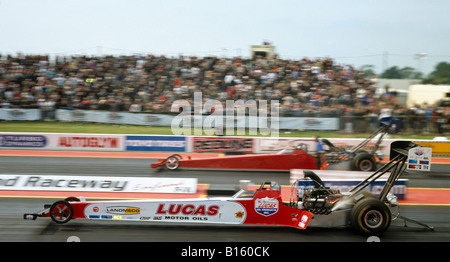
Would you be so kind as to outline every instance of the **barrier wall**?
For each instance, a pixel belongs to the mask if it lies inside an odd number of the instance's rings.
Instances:
[[[137,192],[142,193],[196,193],[197,187],[197,178],[170,178],[122,177],[88,176],[66,176],[44,175],[14,175],[2,174],[0,177],[0,190],[16,190],[39,191],[66,191],[99,192],[129,192],[133,193]]]
[[[314,148],[314,141],[310,138],[281,138],[259,137],[218,137],[198,136],[140,135],[90,134],[41,133],[12,133],[0,132],[0,149],[9,149],[87,151],[142,151],[165,152],[211,152],[274,153],[283,149],[295,147],[305,143],[311,152]],[[153,180],[149,178],[127,178],[83,177],[36,175],[13,175],[3,174],[0,178],[0,190],[26,190],[49,191],[55,190],[71,191],[122,192],[173,193],[195,193],[197,188],[197,181],[186,178],[168,178]],[[427,141],[414,141],[424,146],[431,147],[437,151],[432,154],[448,156],[450,151],[450,141]],[[327,186],[337,187],[344,191],[360,182],[360,180],[351,180],[339,181],[323,178]],[[334,144],[348,149],[360,143],[363,139],[337,139],[328,139]],[[405,198],[407,183],[403,180],[398,182],[394,188],[395,193],[401,199]],[[381,144],[379,149],[388,157],[390,149],[390,143],[397,140],[385,139]],[[380,184],[375,184],[369,189],[375,193],[382,187],[384,182]],[[371,150],[375,143],[371,141],[364,149]],[[296,170],[291,170],[291,178],[295,178]]]
[[[56,109],[56,119],[59,121],[78,121],[104,123],[139,125],[166,126],[170,127],[174,119],[177,115],[171,114],[153,114],[139,113],[117,112],[113,112],[86,110],[72,110]],[[339,130],[339,118],[335,117],[279,117],[279,129],[293,129],[316,130]],[[270,122],[271,118],[267,117],[245,116],[233,116],[233,122],[234,128],[242,127],[255,128],[260,128],[260,118],[265,119],[261,123]],[[188,118],[192,121],[191,126],[202,126],[207,117],[213,126],[219,119],[221,123],[227,123],[227,115],[193,115]]]
[[[66,133],[28,133],[0,132],[0,149],[70,150],[97,151],[141,151],[164,152],[194,152],[198,153],[207,152],[225,153],[230,152],[255,153],[274,153],[287,148],[293,148],[303,144],[307,145],[309,151],[313,152],[315,147],[315,143],[312,138],[295,138],[251,137],[243,137],[235,136],[231,137],[213,136],[183,136],[161,135],[82,134]],[[433,156],[450,156],[450,141],[416,140],[410,140],[426,147],[431,147],[433,150]],[[335,145],[347,149],[351,149],[365,139],[339,138],[329,138],[328,140]],[[390,143],[396,139],[384,139],[380,145],[379,150],[388,156],[390,151]],[[375,139],[367,143],[363,149],[368,151],[372,150],[376,142]]]
[[[137,113],[88,110],[73,110],[55,109],[54,114],[55,120],[62,121],[103,123],[116,124],[163,126],[170,127],[174,121],[174,118],[178,116],[174,114],[157,114]],[[340,121],[338,117],[278,117],[278,129],[327,130],[332,131],[339,130],[340,126]],[[42,116],[40,109],[10,109],[0,108],[0,120],[40,120]],[[233,116],[233,120],[229,121],[234,125],[233,128],[238,129],[238,127],[256,128],[267,128],[271,120],[271,117],[241,116]],[[192,126],[202,126],[207,117],[213,126],[220,121],[222,123],[228,123],[227,115],[193,115],[189,117]]]

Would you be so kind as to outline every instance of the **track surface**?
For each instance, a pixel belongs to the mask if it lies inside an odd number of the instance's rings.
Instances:
[[[132,241],[159,242],[262,242],[299,242],[340,241],[365,242],[368,238],[357,235],[347,228],[324,229],[310,228],[304,231],[295,229],[278,227],[210,226],[182,225],[117,221],[104,221],[74,220],[64,225],[57,225],[45,218],[39,218],[35,221],[22,220],[23,213],[39,210],[45,204],[55,202],[54,198],[18,197],[0,197],[0,241],[25,242],[64,242],[75,237],[81,241],[124,242]],[[197,171],[155,172],[149,168],[149,164],[156,160],[147,158],[58,157],[0,156],[1,174],[33,174],[129,176],[178,177],[197,177],[199,183],[228,187],[239,184],[239,180],[246,179],[258,184],[264,181],[277,181],[282,185],[289,185],[289,173],[258,172],[219,172]],[[445,242],[450,241],[450,205],[401,205],[401,215],[435,227],[434,232],[408,222],[405,228],[403,220],[393,221],[388,231],[379,238],[383,242]],[[450,188],[450,175],[446,164],[434,165],[431,174],[405,174],[404,178],[409,178],[409,187],[422,188]]]

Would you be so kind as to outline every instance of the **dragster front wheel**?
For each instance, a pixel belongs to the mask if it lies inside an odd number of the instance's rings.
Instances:
[[[179,166],[179,160],[178,158],[174,156],[172,156],[168,157],[165,161],[165,167],[170,170],[176,170]]]
[[[55,202],[51,205],[50,210],[50,216],[53,221],[59,224],[68,223],[66,222],[70,221],[73,215],[73,209],[72,205],[68,202],[64,200],[63,200]]]

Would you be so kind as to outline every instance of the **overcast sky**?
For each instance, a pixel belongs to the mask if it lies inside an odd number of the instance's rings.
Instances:
[[[411,66],[429,73],[439,61],[450,61],[450,0],[314,0],[279,0],[275,1],[257,0],[154,0],[0,0],[0,54],[14,54],[18,52],[38,54],[103,54],[127,54],[138,53],[162,55],[193,55],[240,56],[249,57],[250,45],[259,44],[266,40],[274,43],[279,57],[293,59],[308,57],[329,57],[340,63],[347,63],[357,66],[374,64],[377,74],[386,66]],[[414,59],[417,53],[427,53],[427,60]]]

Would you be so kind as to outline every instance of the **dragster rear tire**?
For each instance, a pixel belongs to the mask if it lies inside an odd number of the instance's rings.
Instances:
[[[351,163],[352,165],[352,169],[356,171],[375,171],[376,169],[376,161],[372,155],[366,152],[357,152],[356,156],[353,159]]]
[[[383,233],[389,226],[391,221],[391,213],[388,207],[383,202],[376,198],[365,198],[355,204],[350,213],[350,218],[351,224],[354,230],[358,233],[364,235],[379,235]]]
[[[55,223],[62,224],[69,222],[72,218],[74,213],[72,205],[68,202],[64,200],[59,200],[61,201],[57,201],[51,205],[49,213],[51,218]]]

